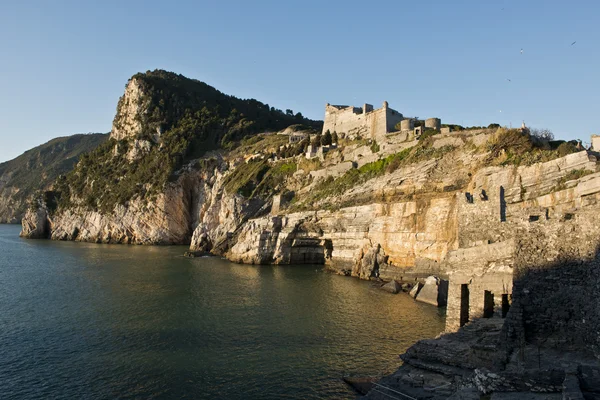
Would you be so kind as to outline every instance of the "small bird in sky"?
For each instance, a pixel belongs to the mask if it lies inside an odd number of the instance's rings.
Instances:
[[[577,42],[575,41],[571,43],[571,47],[572,46]]]
[[[500,113],[502,113],[502,110],[499,110]]]
[[[521,47],[520,53],[523,54],[524,51]]]
[[[505,79],[509,82],[511,82],[511,79],[507,79],[509,78]]]

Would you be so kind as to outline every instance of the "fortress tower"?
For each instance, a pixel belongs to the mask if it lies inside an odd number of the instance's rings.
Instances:
[[[382,108],[374,110],[372,105],[368,104],[364,104],[362,108],[358,107],[341,105],[332,105],[328,103],[325,108],[325,116],[323,130],[323,134],[327,131],[341,133],[351,136],[360,136],[375,139],[385,137],[386,133],[393,131],[396,124],[403,120],[403,115],[399,112],[390,108],[387,101],[384,101]]]

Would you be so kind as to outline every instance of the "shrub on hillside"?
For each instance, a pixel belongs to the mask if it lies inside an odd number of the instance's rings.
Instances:
[[[561,144],[560,144],[556,150],[559,156],[562,157],[566,156],[566,155],[574,153],[578,151],[576,146],[569,142],[565,142]]]

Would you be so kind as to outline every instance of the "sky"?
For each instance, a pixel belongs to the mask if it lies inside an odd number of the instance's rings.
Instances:
[[[510,0],[380,0],[372,2],[347,0],[211,1],[106,0],[102,1],[0,1],[0,163],[53,138],[78,133],[110,131],[118,100],[128,79],[135,73],[159,68],[175,72],[208,83],[223,92],[243,98],[253,98],[281,109],[291,109],[313,119],[323,119],[325,103],[362,106],[366,102],[379,108],[384,100],[406,116],[442,118],[442,122],[466,126],[496,124],[520,126],[523,119],[528,126],[551,129],[557,138],[589,140],[590,134],[599,133],[600,45],[600,1]]]

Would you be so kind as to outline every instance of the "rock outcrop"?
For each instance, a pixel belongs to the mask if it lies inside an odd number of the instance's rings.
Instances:
[[[22,220],[22,231],[20,236],[32,239],[47,239],[50,231],[48,213],[46,208],[44,205],[40,205],[37,209],[28,209],[25,214]]]

